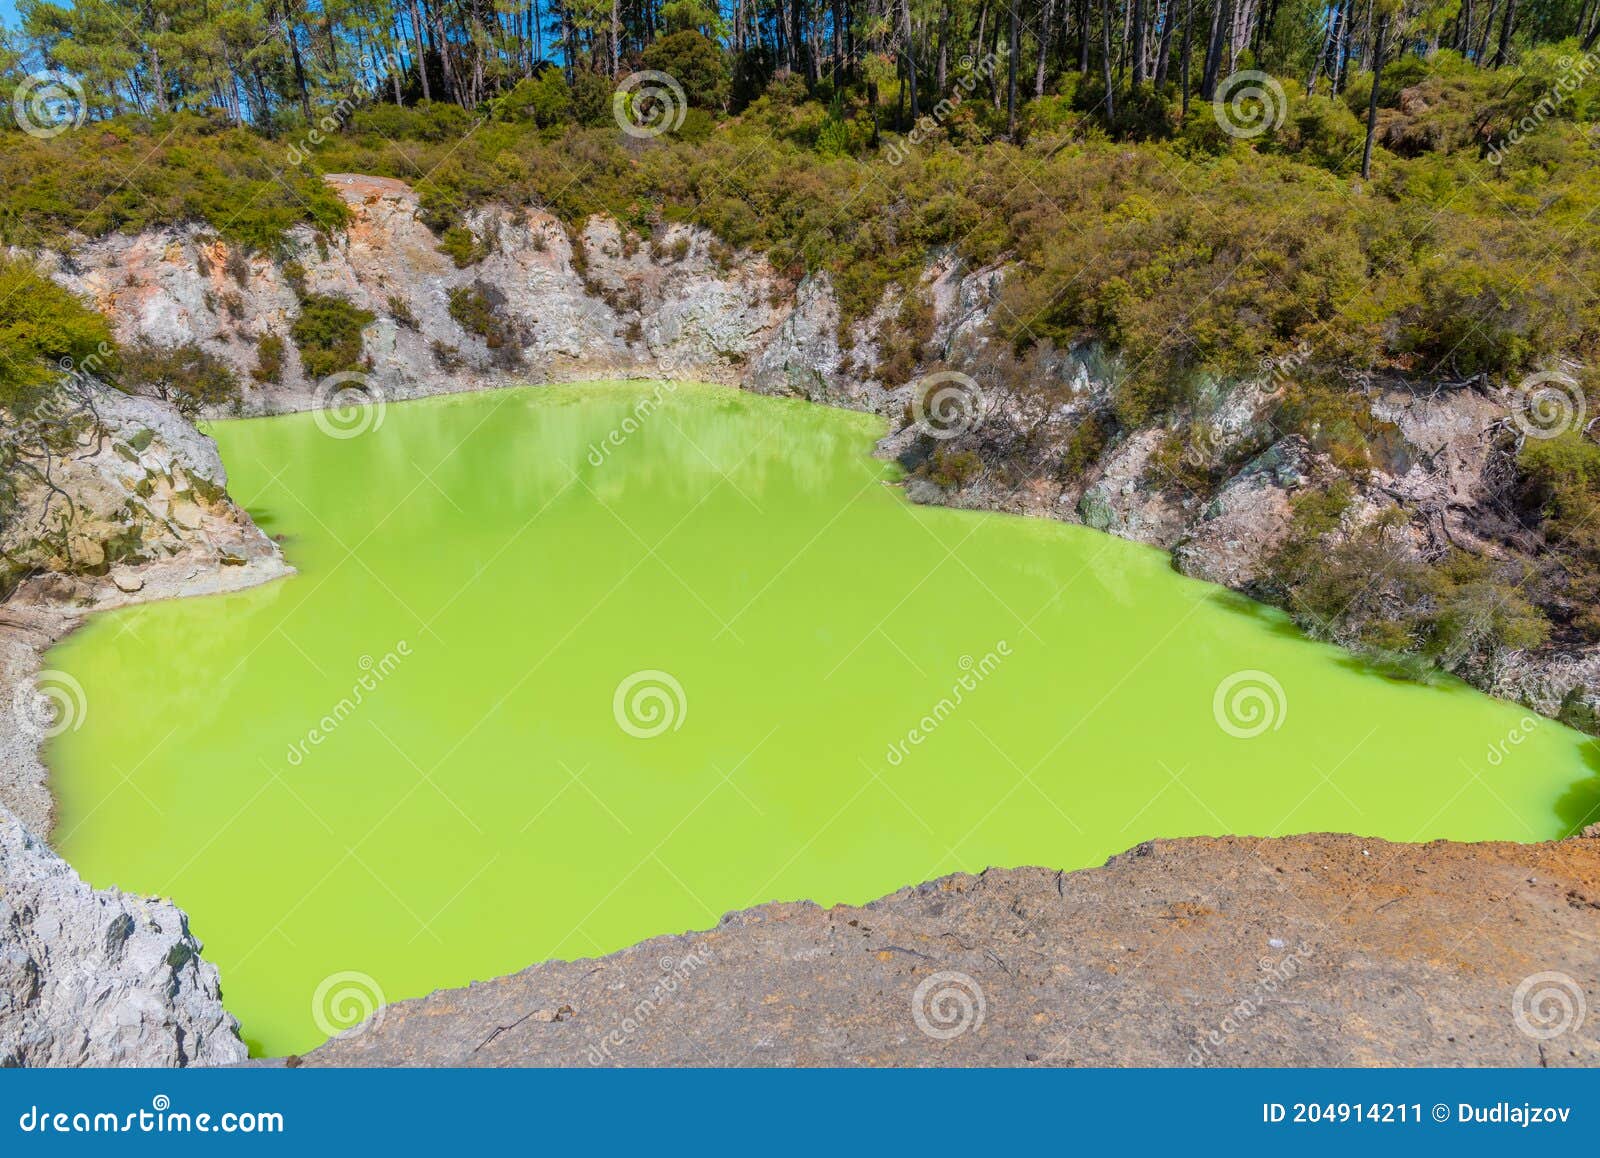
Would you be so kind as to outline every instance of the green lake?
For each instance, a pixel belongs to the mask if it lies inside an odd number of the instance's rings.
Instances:
[[[323,416],[299,415],[216,424],[234,495],[283,546],[299,575],[239,594],[159,603],[97,616],[49,658],[83,684],[88,713],[48,749],[59,806],[56,846],[95,885],[169,895],[188,911],[254,1053],[305,1051],[369,1006],[514,971],[545,958],[601,955],[652,935],[713,926],[723,913],[777,898],[856,903],[946,873],[1020,864],[1087,867],[1150,837],[1341,830],[1394,839],[1545,839],[1564,834],[1600,800],[1593,746],[1582,736],[1449,681],[1428,687],[1389,681],[1336,649],[1305,641],[1278,614],[1174,573],[1163,553],[1072,525],[909,505],[871,449],[882,424],[869,416],[709,387],[626,385],[527,388],[390,405],[357,437],[330,437]]]

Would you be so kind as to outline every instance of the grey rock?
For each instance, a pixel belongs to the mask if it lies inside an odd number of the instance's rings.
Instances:
[[[1600,839],[1543,844],[1394,844],[1354,836],[1313,834],[1275,839],[1232,838],[1150,841],[1092,870],[998,869],[929,881],[860,907],[779,903],[728,915],[715,929],[655,939],[601,959],[538,964],[515,975],[396,1003],[300,1060],[310,1066],[1083,1066],[1368,1066],[1600,1066]],[[1532,1006],[1524,983],[1542,976],[1586,1012],[1543,1040],[1524,1030]]]
[[[93,889],[5,808],[0,809],[0,995],[0,1066],[169,1066],[230,1064],[248,1057],[234,1018],[223,1009],[216,967],[206,962],[182,912],[167,901]]]

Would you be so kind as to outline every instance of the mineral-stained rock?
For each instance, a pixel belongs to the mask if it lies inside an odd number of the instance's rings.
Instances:
[[[540,964],[508,977],[395,1004],[301,1059],[307,1065],[847,1065],[1542,1065],[1600,1066],[1600,839],[1541,844],[1396,844],[1340,834],[1269,839],[1234,837],[1149,842],[1096,869],[1069,873],[1029,868],[944,877],[857,908],[781,902],[729,915],[710,931],[654,939],[602,959]]]
[[[185,915],[169,902],[91,888],[5,808],[0,807],[0,1050],[0,1066],[167,1066],[232,1063],[248,1056],[235,1019],[222,1007],[217,969],[200,958],[201,945],[189,931]]]

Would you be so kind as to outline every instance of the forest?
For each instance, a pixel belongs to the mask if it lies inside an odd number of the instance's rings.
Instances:
[[[1200,505],[1263,447],[1250,438],[1219,447],[1211,433],[1233,386],[1269,373],[1277,387],[1263,430],[1297,435],[1359,485],[1393,441],[1364,398],[1376,382],[1422,389],[1514,389],[1531,375],[1558,376],[1580,413],[1595,414],[1600,279],[1599,0],[1033,0],[1010,7],[987,0],[590,3],[447,0],[191,3],[160,0],[23,1],[0,58],[15,92],[0,139],[0,242],[22,250],[70,252],[83,238],[175,225],[206,227],[242,254],[269,253],[293,280],[295,229],[326,238],[343,227],[347,210],[320,175],[352,171],[408,181],[442,250],[464,268],[485,259],[491,239],[468,226],[474,208],[537,205],[577,230],[592,213],[609,214],[644,241],[675,221],[709,230],[724,261],[758,252],[788,279],[827,273],[840,305],[840,341],[894,293],[901,308],[876,320],[877,380],[900,385],[944,356],[1031,415],[1059,412],[1065,351],[1090,351],[1109,386],[1106,404],[1067,430],[1048,420],[975,446],[946,446],[922,468],[941,485],[960,489],[972,476],[1080,478],[1132,431],[1165,430],[1150,471]],[[1483,533],[1504,543],[1500,558],[1399,559],[1391,527],[1346,536],[1347,487],[1306,495],[1262,597],[1284,604],[1313,633],[1450,667],[1550,638],[1600,639],[1600,448],[1584,429],[1514,445],[1503,504]],[[0,273],[0,408],[45,388],[55,364],[94,355],[103,376],[131,390],[147,379],[194,406],[223,404],[240,385],[198,351],[109,348],[101,320],[14,259]],[[930,309],[916,289],[933,252],[1007,270],[985,352],[933,351]],[[334,368],[360,355],[361,310],[322,296],[305,298],[293,333],[304,361]],[[1397,580],[1358,605],[1377,558]],[[252,374],[268,381],[283,354],[273,345]],[[451,312],[484,327],[469,301]]]
[[[0,62],[19,77],[39,68],[59,69],[81,85],[90,116],[213,109],[236,124],[278,128],[355,98],[404,104],[439,100],[475,110],[556,64],[570,87],[597,76],[615,84],[634,68],[665,64],[699,106],[738,112],[778,73],[793,74],[824,99],[857,86],[895,127],[912,123],[948,95],[953,78],[983,61],[985,96],[1006,112],[1006,133],[1015,136],[1020,103],[1056,91],[1069,74],[1092,86],[1107,121],[1125,130],[1150,132],[1151,97],[1174,85],[1185,110],[1193,96],[1209,102],[1224,79],[1245,66],[1296,79],[1306,91],[1339,95],[1360,75],[1404,54],[1427,58],[1444,49],[1482,69],[1502,70],[1534,46],[1571,40],[1587,53],[1600,35],[1600,0],[1018,0],[731,0],[718,6],[698,0],[230,0],[83,0],[70,4],[24,0]]]

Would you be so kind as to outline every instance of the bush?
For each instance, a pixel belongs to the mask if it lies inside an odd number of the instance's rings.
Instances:
[[[537,76],[520,80],[511,91],[491,102],[493,114],[498,120],[528,120],[540,128],[548,129],[573,120],[573,95],[562,70],[554,66],[543,68]]]
[[[261,383],[277,384],[281,382],[285,344],[282,338],[275,334],[266,333],[261,335],[257,343],[257,365],[251,370],[251,375],[254,380]]]
[[[0,406],[19,421],[25,420],[27,409],[43,400],[65,366],[94,371],[99,365],[108,371],[115,368],[115,351],[108,322],[79,299],[21,259],[0,255]]]
[[[240,385],[232,370],[224,362],[192,343],[175,346],[159,346],[142,337],[136,344],[123,350],[119,382],[131,392],[155,397],[173,404],[181,413],[192,418],[204,410],[236,405],[240,395]]]
[[[449,314],[465,330],[483,339],[490,350],[498,350],[505,346],[509,337],[509,330],[499,315],[506,305],[505,299],[497,288],[480,282],[471,285],[453,288],[449,294]]]
[[[335,373],[360,369],[363,365],[362,329],[376,319],[373,313],[356,307],[343,298],[326,295],[309,295],[302,301],[301,312],[290,330],[308,378],[319,380]]]
[[[461,225],[452,225],[444,231],[439,243],[439,250],[450,257],[458,268],[464,268],[480,262],[489,254],[489,247],[487,242],[477,237],[468,229]]]
[[[662,72],[672,76],[683,88],[690,107],[721,110],[728,101],[729,77],[722,50],[698,31],[686,30],[670,34],[654,42],[640,55],[645,68]]]

